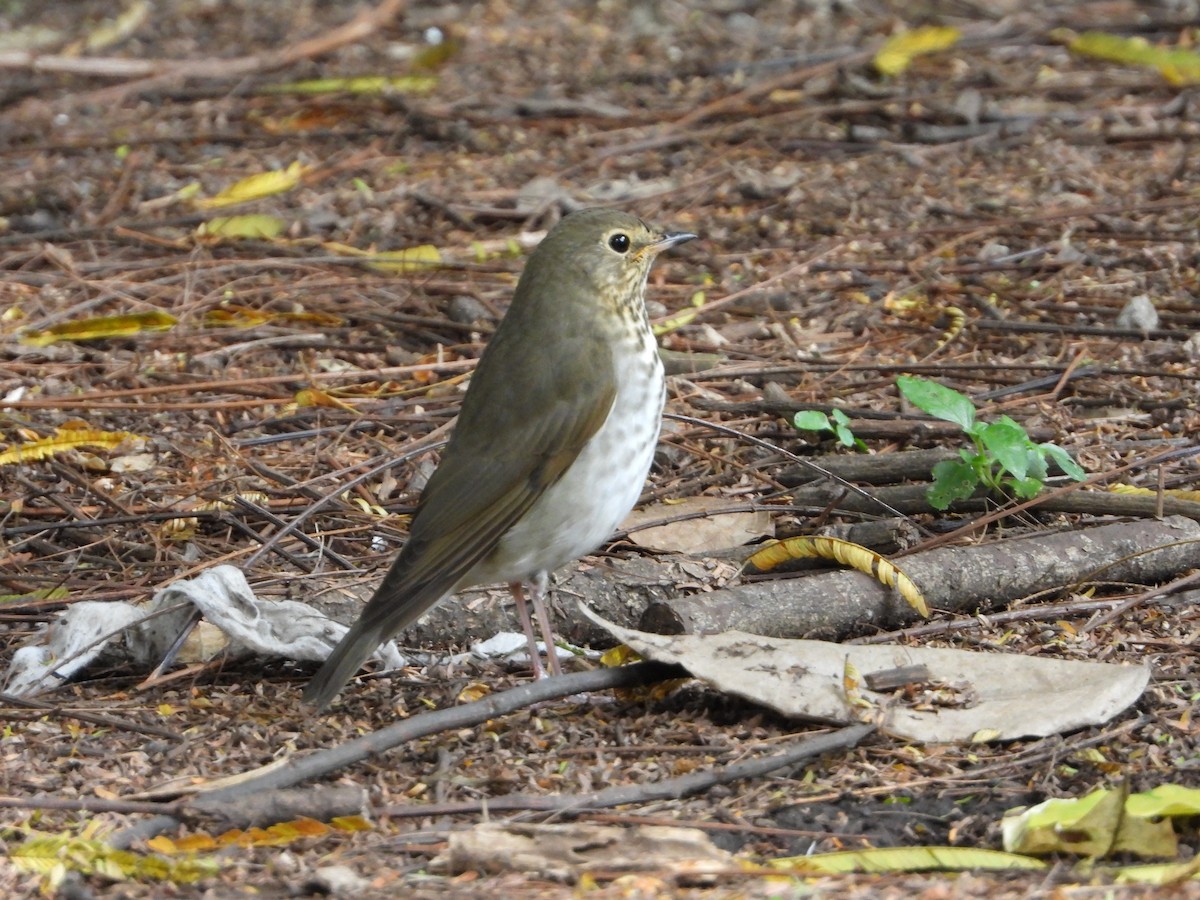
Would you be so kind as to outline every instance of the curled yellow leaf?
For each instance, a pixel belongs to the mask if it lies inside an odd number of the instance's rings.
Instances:
[[[167,313],[155,310],[146,312],[112,316],[106,316],[61,323],[40,331],[29,332],[22,335],[20,341],[25,344],[40,347],[64,340],[81,341],[133,336],[145,331],[162,331],[173,327],[179,320]]]
[[[872,550],[852,542],[830,537],[798,537],[765,545],[747,559],[746,564],[765,572],[793,559],[817,558],[831,560],[864,573],[888,587],[895,588],[904,600],[922,616],[929,617],[929,608],[921,592],[906,574],[891,562]]]
[[[107,449],[114,448],[126,440],[138,436],[128,432],[109,432],[91,429],[59,429],[54,436],[20,444],[0,453],[0,465],[8,465],[43,460],[68,451],[85,447]]]

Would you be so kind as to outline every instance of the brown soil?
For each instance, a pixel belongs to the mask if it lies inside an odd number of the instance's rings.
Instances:
[[[145,466],[113,467],[126,450],[83,449],[0,469],[0,662],[67,602],[147,598],[157,587],[225,560],[242,565],[281,525],[333,496],[247,571],[259,595],[325,600],[369,591],[404,532],[404,518],[381,520],[375,508],[407,514],[435,457],[423,452],[343,494],[367,467],[408,450],[454,417],[463,378],[504,309],[523,260],[517,241],[577,205],[614,205],[703,237],[660,260],[651,282],[652,316],[662,322],[705,304],[660,339],[665,349],[701,356],[698,372],[672,377],[668,411],[706,418],[809,456],[837,448],[793,429],[779,402],[901,419],[898,374],[932,376],[1067,448],[1091,475],[1129,467],[1111,480],[1144,487],[1197,488],[1196,455],[1145,461],[1194,441],[1198,374],[1196,96],[1153,71],[1073,55],[1061,30],[1093,28],[1095,4],[792,2],[414,4],[351,40],[334,31],[362,9],[297,0],[159,2],[125,39],[93,49],[71,46],[115,23],[116,3],[0,3],[0,34],[40,27],[63,71],[0,54],[0,442],[9,447],[70,423],[145,436]],[[998,818],[1007,808],[1127,780],[1133,789],[1198,780],[1195,594],[1160,597],[1090,631],[1087,612],[1038,616],[1037,604],[1080,598],[1072,593],[1030,601],[1027,619],[925,636],[924,643],[1152,664],[1155,678],[1140,703],[1100,729],[1000,746],[907,746],[883,736],[776,776],[579,818],[693,824],[749,860],[843,848],[945,844],[999,848]],[[648,782],[770,751],[782,737],[807,729],[691,683],[665,698],[549,706],[421,740],[333,779],[367,787],[373,806],[431,804],[425,814],[383,816],[368,830],[223,851],[221,873],[191,886],[82,879],[74,896],[279,896],[310,892],[319,866],[346,865],[369,882],[362,896],[566,896],[576,889],[527,876],[430,873],[447,834],[484,814],[439,814],[435,805],[521,793],[581,793],[612,784]],[[233,775],[299,751],[328,746],[429,707],[453,706],[468,684],[519,685],[525,672],[436,668],[353,683],[330,715],[316,717],[298,702],[308,665],[238,661],[180,671],[148,689],[130,664],[95,668],[33,710],[6,703],[0,793],[35,807],[34,798],[125,799],[150,788]],[[775,477],[792,464],[774,452],[688,424],[670,423],[644,503],[709,494],[771,507],[778,534],[808,533],[829,519],[793,509]],[[809,889],[845,897],[1091,895],[1101,888],[1068,862],[1037,875],[929,874],[826,878],[788,887],[730,873],[704,889],[652,873],[598,885],[596,896],[769,896]],[[190,198],[299,161],[300,185],[233,210],[281,217],[280,238],[219,243],[196,236],[199,223],[231,210],[199,210]],[[94,315],[168,312],[179,324],[126,337],[29,345],[17,333]],[[892,32],[928,23],[962,27],[963,42],[887,79],[873,71],[870,54]],[[1105,30],[1173,45],[1195,40],[1177,4],[1103,3]],[[89,821],[123,829],[145,814],[5,808],[0,841],[13,851],[27,828],[70,834]],[[437,78],[430,92],[291,93],[272,90],[304,79],[417,74]],[[1086,526],[1103,517],[1030,511],[979,529],[963,541]],[[435,245],[444,267],[377,271],[332,244],[373,252]],[[954,443],[911,428],[866,442],[875,454]],[[413,65],[433,27],[458,47],[431,72]],[[0,893],[34,893],[38,877],[0,864]],[[90,59],[158,61],[138,75],[85,69]],[[1139,295],[1157,308],[1157,323],[1118,322],[1118,314]],[[916,515],[929,531],[949,531],[972,515]],[[1099,584],[1089,596],[1122,600],[1149,586]],[[232,328],[212,316],[234,306],[263,314]],[[170,836],[219,831],[217,822],[193,821]],[[1194,828],[1183,836],[1182,860],[1198,846]]]

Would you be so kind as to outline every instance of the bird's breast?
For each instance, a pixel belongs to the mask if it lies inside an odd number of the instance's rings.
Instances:
[[[592,551],[606,540],[631,510],[640,495],[654,455],[665,398],[663,367],[649,327],[628,333],[612,343],[617,390],[609,415],[557,482],[551,485],[499,542],[495,550],[471,573],[471,583],[527,580],[542,571],[552,571]]]

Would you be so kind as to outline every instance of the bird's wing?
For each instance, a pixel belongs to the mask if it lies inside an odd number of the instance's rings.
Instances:
[[[497,334],[475,375],[452,439],[423,494],[406,544],[362,614],[365,631],[377,629],[386,637],[407,626],[444,595],[495,547],[500,538],[565,471],[606,420],[617,392],[611,350],[592,328],[561,336],[553,351],[516,354],[511,348],[529,349],[511,330]]]

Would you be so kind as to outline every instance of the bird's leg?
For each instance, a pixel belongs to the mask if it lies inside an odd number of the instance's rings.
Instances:
[[[551,674],[556,675],[562,674],[554,638],[544,600],[548,579],[547,573],[540,573],[530,580],[531,600],[546,647]],[[509,584],[526,637],[535,679],[541,679],[545,674],[541,664],[539,652],[523,584],[518,581]]]
[[[542,571],[537,573],[530,582],[532,603],[546,648],[547,658],[550,672],[554,677],[562,674],[558,653],[547,607],[547,599],[549,576],[548,572]]]
[[[540,680],[545,674],[542,667],[536,637],[533,632],[533,628],[522,582],[511,582],[509,587],[515,602],[520,620],[527,640],[528,650],[535,679]]]

